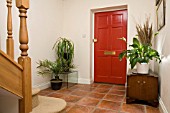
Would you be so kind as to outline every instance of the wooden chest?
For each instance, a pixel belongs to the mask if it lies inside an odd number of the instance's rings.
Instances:
[[[156,107],[158,106],[158,76],[154,74],[145,74],[147,75],[139,74],[134,74],[130,73],[132,74],[128,74],[127,78],[127,82],[126,97],[126,103],[140,103],[150,105]]]

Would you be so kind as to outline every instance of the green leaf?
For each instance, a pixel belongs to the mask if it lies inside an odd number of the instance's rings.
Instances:
[[[137,45],[139,48],[140,45],[139,40],[137,38],[133,38],[133,44]]]
[[[127,54],[127,51],[126,50],[124,51],[123,52],[119,54],[119,58],[120,62]]]
[[[138,48],[138,45],[136,44],[131,44],[133,45],[129,45],[129,47]]]
[[[131,69],[133,69],[138,61],[137,59],[133,59],[132,61],[131,59]]]
[[[153,35],[156,36],[160,33],[158,32],[157,32]]]

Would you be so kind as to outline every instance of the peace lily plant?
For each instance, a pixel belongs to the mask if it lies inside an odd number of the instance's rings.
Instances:
[[[130,49],[126,50],[125,50],[119,54],[119,58],[121,61],[124,57],[128,58],[131,66],[131,69],[133,69],[137,63],[137,71],[138,73],[147,74],[149,69],[149,61],[155,59],[160,63],[161,61],[159,53],[154,49],[152,47],[152,43],[151,45],[152,39],[152,38],[156,36],[159,33],[156,33],[153,35],[152,25],[149,25],[149,20],[148,18],[146,22],[143,26],[141,25],[137,25],[136,27],[138,34],[139,35],[135,35],[137,36],[133,38],[133,44],[129,45]],[[126,39],[123,37],[124,38],[120,38],[120,39],[125,41],[126,43]],[[140,69],[146,68],[147,66],[147,69],[146,70],[142,70]],[[144,66],[142,67],[138,67],[142,65]]]

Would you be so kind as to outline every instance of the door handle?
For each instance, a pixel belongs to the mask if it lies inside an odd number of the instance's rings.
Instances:
[[[104,55],[115,55],[117,53],[114,51],[104,51]]]
[[[96,37],[95,39],[94,37],[93,42],[96,43],[97,41]]]

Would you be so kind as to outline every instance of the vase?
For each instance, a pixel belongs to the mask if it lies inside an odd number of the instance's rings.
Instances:
[[[137,63],[137,73],[142,74],[148,74],[149,72],[149,63]]]

